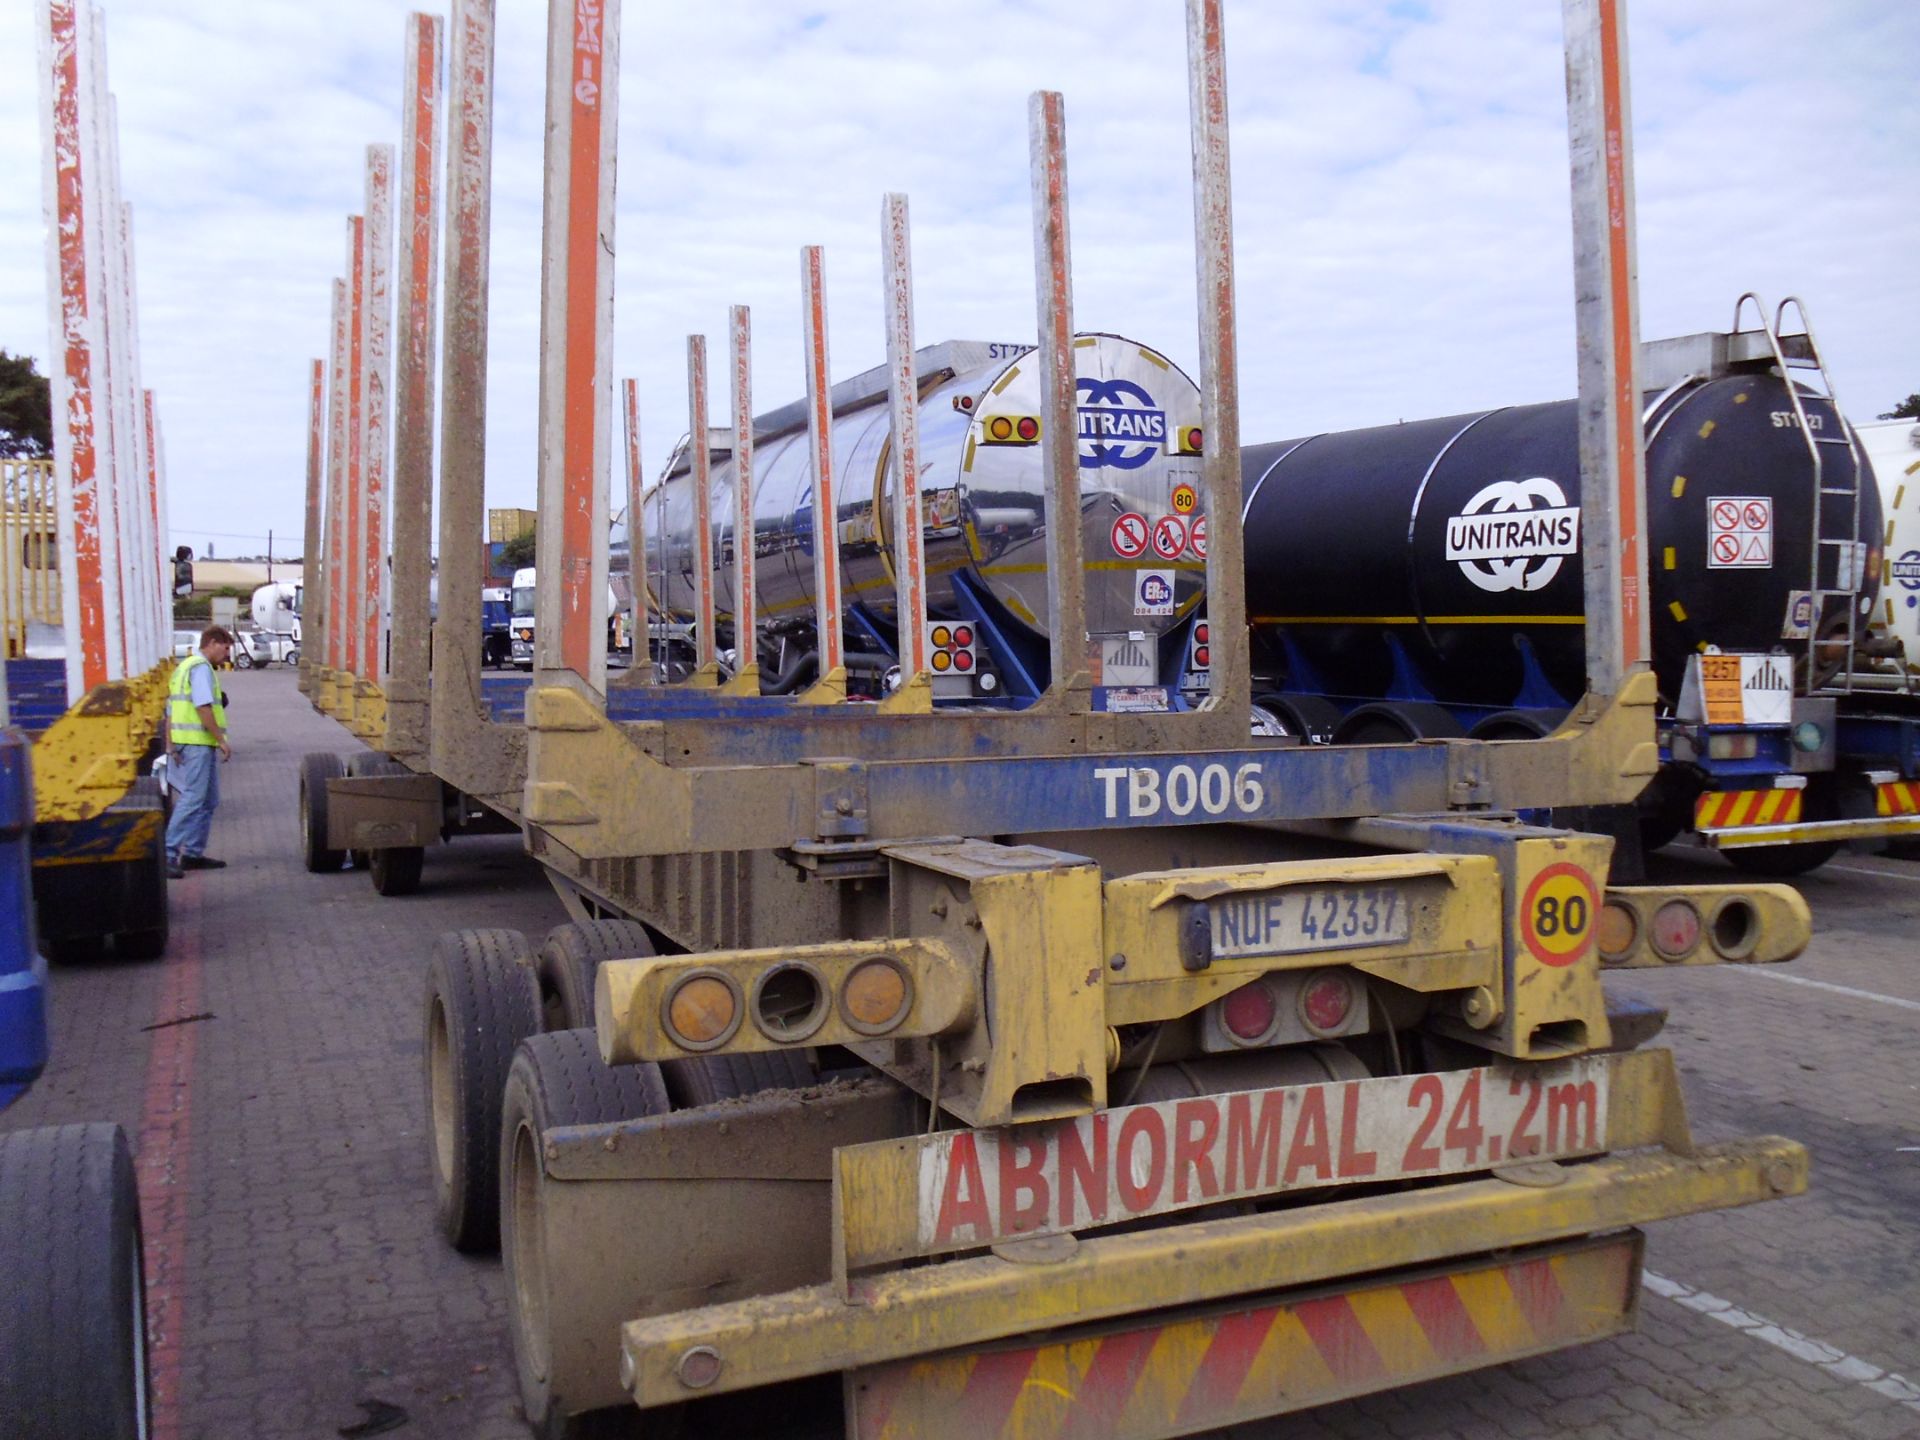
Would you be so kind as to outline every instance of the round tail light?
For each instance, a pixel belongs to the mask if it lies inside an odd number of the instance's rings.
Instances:
[[[1346,972],[1337,970],[1323,971],[1309,979],[1300,991],[1299,1010],[1301,1020],[1309,1030],[1319,1034],[1335,1033],[1344,1028],[1352,1014],[1354,999],[1354,980]]]
[[[1262,981],[1256,981],[1239,989],[1222,1001],[1221,1018],[1223,1026],[1232,1038],[1241,1043],[1251,1044],[1259,1041],[1272,1031],[1277,1015],[1277,1008],[1271,989]]]
[[[1655,912],[1650,930],[1650,937],[1653,947],[1663,958],[1671,961],[1683,959],[1698,947],[1702,933],[1702,924],[1699,912],[1690,901],[1676,898],[1664,904]]]

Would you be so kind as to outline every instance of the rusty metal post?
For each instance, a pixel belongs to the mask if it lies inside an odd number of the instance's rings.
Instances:
[[[359,678],[370,686],[383,681],[387,582],[387,479],[390,456],[391,308],[389,265],[392,251],[393,146],[375,143],[366,148],[366,200],[363,379],[363,484],[358,578],[361,592]]]
[[[387,747],[390,753],[418,755],[429,745],[430,598],[433,488],[432,464],[434,379],[432,350],[437,282],[439,125],[441,106],[442,22],[438,16],[415,12],[407,22],[404,68],[404,119],[400,171],[394,373],[394,454],[392,544],[392,615],[389,659]]]
[[[733,694],[758,695],[760,691],[757,658],[757,614],[755,584],[754,449],[751,373],[751,320],[748,306],[734,305],[730,312],[732,379],[734,533],[734,596],[735,674],[726,689]]]
[[[539,684],[554,684],[562,671],[603,702],[607,621],[607,507],[610,413],[619,0],[550,0],[542,309],[542,367],[539,456],[538,586],[535,647]]]
[[[636,378],[622,381],[622,390],[626,459],[626,505],[628,536],[632,661],[621,683],[629,685],[648,683],[653,678],[650,656],[650,625],[645,562],[646,531],[638,385]]]
[[[303,544],[303,595],[302,648],[298,684],[302,694],[310,691],[309,666],[304,645],[311,633],[312,585],[304,583],[312,576],[321,541],[322,478],[324,453],[326,362],[315,358],[310,368],[306,493]],[[157,510],[157,462],[153,455],[153,409],[151,390],[145,392],[145,416],[150,467],[149,479]]]
[[[915,367],[909,206],[905,194],[890,193],[884,198],[882,210],[883,248],[886,256],[885,295],[893,493],[893,565],[897,604],[898,647],[901,683],[897,692],[882,703],[885,710],[918,713],[930,712],[932,692],[928,661],[926,584],[918,434],[918,378]]]
[[[346,380],[344,517],[341,548],[333,563],[340,589],[341,604],[332,617],[337,622],[340,678],[350,696],[353,675],[357,674],[362,611],[358,558],[362,552],[364,428],[363,389],[365,218],[357,215],[348,219],[348,308],[345,359]]]
[[[325,530],[318,559],[306,569],[309,600],[317,626],[303,620],[303,656],[314,672],[310,682],[318,695],[330,697],[330,680],[343,666],[342,612],[345,582],[342,558],[345,542],[348,473],[347,398],[347,356],[350,327],[348,281],[336,277],[333,281],[329,369],[327,495]]]
[[[1572,179],[1580,468],[1582,477],[1587,687],[1592,698],[1616,696],[1628,675],[1646,665],[1649,654],[1646,573],[1644,430],[1640,416],[1636,255],[1629,93],[1625,43],[1625,0],[1563,0]]]
[[[1195,207],[1203,444],[1202,476],[1210,530],[1206,561],[1208,615],[1212,639],[1211,694],[1203,706],[1227,716],[1220,743],[1243,743],[1251,704],[1249,643],[1246,622],[1235,296],[1224,31],[1221,0],[1188,0],[1188,44]]]
[[[845,699],[846,675],[844,664],[836,497],[831,438],[832,408],[826,312],[823,249],[808,245],[801,250],[803,290],[803,335],[807,386],[808,442],[812,477],[814,586],[819,678],[800,698],[803,703],[835,703]]]
[[[107,680],[115,668],[104,575],[109,559],[102,554],[102,487],[112,458],[106,451],[103,298],[98,292],[98,209],[88,201],[97,162],[92,133],[98,121],[88,69],[82,55],[83,12],[75,0],[49,0],[37,31],[44,140],[42,144],[53,359],[50,366],[54,428],[56,507],[61,538],[57,546],[69,695],[76,698]]]
[[[1042,418],[1041,450],[1045,481],[1051,686],[1041,703],[1050,708],[1084,711],[1092,698],[1085,613],[1084,541],[1078,459],[1076,385],[1063,101],[1057,92],[1035,92],[1029,99],[1029,118]]]
[[[448,211],[444,259],[439,466],[439,623],[434,628],[431,704],[432,771],[463,791],[517,803],[526,765],[518,727],[493,725],[481,688],[484,501],[492,119],[495,32],[493,0],[454,0],[451,10],[446,194]]]
[[[713,576],[714,562],[711,505],[710,452],[708,442],[706,345],[704,336],[687,337],[689,426],[688,435],[689,482],[692,498],[692,509],[696,667],[689,683],[713,685],[717,671],[717,650],[715,641],[716,607]]]

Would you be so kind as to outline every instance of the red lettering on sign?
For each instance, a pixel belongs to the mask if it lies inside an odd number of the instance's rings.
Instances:
[[[1412,1109],[1424,1104],[1429,1108],[1409,1143],[1402,1162],[1402,1169],[1409,1171],[1436,1169],[1441,1161],[1440,1151],[1426,1142],[1440,1122],[1444,1093],[1443,1084],[1436,1075],[1426,1074],[1417,1079],[1407,1096],[1407,1107]]]
[[[957,1134],[949,1151],[947,1171],[935,1229],[936,1241],[945,1244],[957,1238],[961,1228],[970,1228],[974,1239],[985,1240],[992,1234],[992,1224],[973,1134],[963,1130]]]
[[[1001,1132],[998,1151],[1000,1234],[1016,1234],[1040,1228],[1045,1224],[1050,1198],[1050,1189],[1043,1169],[1048,1151],[1044,1138],[1012,1132]]]
[[[1332,1179],[1333,1173],[1324,1092],[1318,1086],[1305,1089],[1300,1115],[1296,1120],[1282,1181],[1290,1186],[1302,1171],[1310,1166],[1320,1179]]]
[[[1123,1121],[1116,1142],[1116,1178],[1121,1204],[1129,1211],[1144,1211],[1157,1200],[1165,1180],[1167,1139],[1163,1119],[1157,1110],[1144,1107],[1130,1113]],[[1143,1140],[1147,1147],[1144,1165],[1135,1166],[1135,1142]]]
[[[1063,1125],[1058,1133],[1059,1158],[1058,1201],[1059,1224],[1064,1228],[1076,1224],[1076,1194],[1084,1198],[1090,1223],[1100,1223],[1108,1217],[1108,1116],[1104,1112],[1091,1116],[1092,1152],[1090,1156],[1077,1124]]]
[[[1510,1095],[1519,1096],[1524,1089],[1526,1098],[1506,1148],[1511,1157],[1538,1155],[1540,1149],[1540,1139],[1529,1132],[1540,1102],[1540,1088],[1538,1082],[1531,1078],[1514,1077],[1510,1082]]]
[[[1233,1094],[1228,1100],[1226,1131],[1226,1188],[1229,1192],[1257,1186],[1272,1187],[1275,1183],[1278,1169],[1284,1094],[1276,1091],[1259,1096],[1259,1114],[1257,1123],[1253,1114],[1255,1097],[1244,1092]]]
[[[1189,1175],[1197,1183],[1199,1196],[1205,1200],[1219,1194],[1211,1151],[1219,1132],[1221,1118],[1215,1101],[1208,1099],[1189,1099],[1176,1105],[1174,1125],[1175,1133],[1173,1160],[1175,1202],[1186,1202],[1189,1198]]]
[[[1376,1151],[1355,1149],[1360,1127],[1359,1109],[1361,1098],[1360,1091],[1351,1085],[1344,1089],[1337,1172],[1342,1178],[1354,1178],[1375,1174],[1378,1168],[1378,1156]]]
[[[1596,1084],[1589,1081],[1560,1084],[1549,1087],[1546,1098],[1547,1147],[1556,1150],[1564,1143],[1568,1148],[1598,1143],[1598,1097]],[[1584,1131],[1581,1123],[1584,1115]]]

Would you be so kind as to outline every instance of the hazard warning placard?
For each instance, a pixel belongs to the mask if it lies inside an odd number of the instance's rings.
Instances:
[[[1715,654],[1690,656],[1678,709],[1680,720],[1711,725],[1786,725],[1792,722],[1792,660],[1781,654]]]
[[[1769,497],[1708,497],[1708,564],[1710,569],[1771,568],[1773,564],[1774,540],[1774,519],[1773,500]]]

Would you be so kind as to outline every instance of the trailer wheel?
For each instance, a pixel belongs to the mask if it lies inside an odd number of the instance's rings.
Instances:
[[[538,954],[537,970],[547,1031],[590,1029],[595,1024],[594,1003],[596,971],[603,961],[616,958],[651,957],[657,953],[650,935],[642,924],[628,920],[603,919],[557,926],[548,935]]]
[[[489,929],[452,932],[436,941],[426,983],[424,1056],[429,1145],[437,1221],[445,1238],[460,1251],[482,1253],[497,1247],[499,1236],[499,1142],[502,1089],[518,1043],[539,1030],[539,1002],[532,948],[517,930]]]
[[[10,1277],[0,1308],[0,1434],[63,1440],[140,1440],[149,1435],[150,1412],[141,1235],[133,1167],[126,1137],[117,1125],[99,1123],[20,1131],[0,1138],[0,1273]]]
[[[368,852],[368,871],[374,890],[385,898],[414,894],[419,887],[424,861],[424,847],[411,846],[379,849]]]
[[[816,1083],[817,1077],[805,1050],[781,1050],[760,1053],[699,1056],[662,1065],[665,1081],[676,1108],[685,1109],[773,1090],[799,1088]]]
[[[328,809],[326,781],[344,774],[341,758],[332,752],[312,752],[303,757],[300,764],[300,795],[299,808],[303,860],[307,871],[317,873],[337,872],[344,863],[344,851],[326,848]]]
[[[502,1105],[499,1188],[502,1204],[502,1249],[508,1289],[515,1356],[523,1408],[535,1432],[552,1440],[583,1440],[634,1424],[631,1407],[568,1415],[562,1376],[556,1373],[546,1254],[544,1136],[559,1126],[614,1122],[666,1113],[671,1106],[656,1064],[607,1066],[601,1061],[593,1031],[576,1029],[529,1037],[514,1054]],[[607,1333],[598,1362],[610,1370],[618,1364],[618,1335]]]

